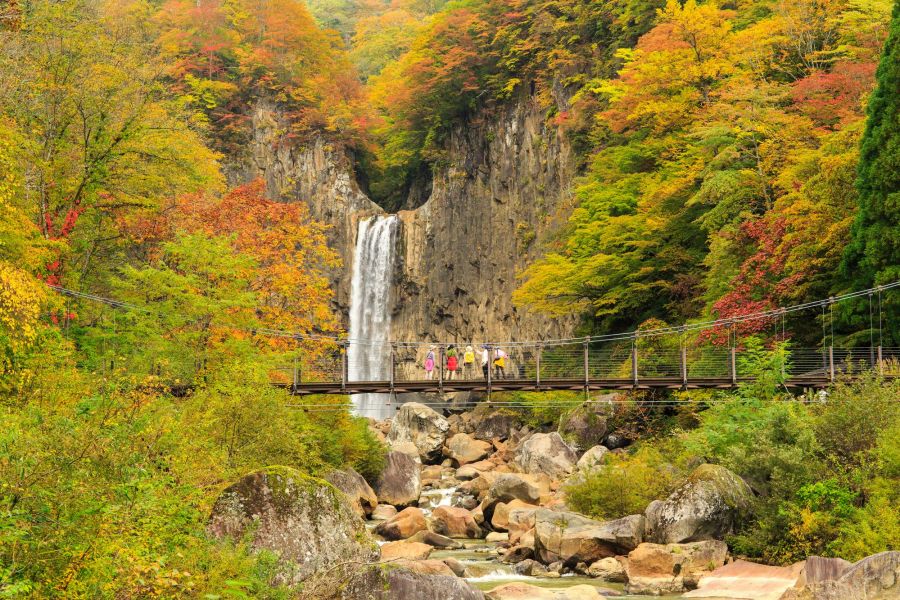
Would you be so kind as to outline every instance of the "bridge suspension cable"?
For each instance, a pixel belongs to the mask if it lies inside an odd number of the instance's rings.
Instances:
[[[722,326],[733,328],[735,324],[781,317],[783,323],[786,314],[822,307],[823,343],[827,342],[828,335],[825,310],[830,312],[830,336],[833,343],[833,304],[877,293],[878,305],[879,345],[882,339],[882,292],[900,287],[900,280],[891,283],[808,302],[735,316],[657,328],[583,337],[560,338],[537,340],[527,340],[487,341],[486,345],[499,345],[513,347],[540,344],[553,345],[583,342],[603,342],[632,340],[713,329]],[[338,344],[347,343],[366,345],[382,344],[366,339],[357,339],[333,335],[315,334],[267,328],[234,328],[239,331],[272,337],[290,338],[298,340],[326,341]],[[61,286],[47,284],[49,288],[61,294],[104,304],[116,308],[133,310],[153,314],[154,310],[115,299],[69,289]],[[440,344],[436,341],[394,341],[395,345],[402,347],[419,347]]]

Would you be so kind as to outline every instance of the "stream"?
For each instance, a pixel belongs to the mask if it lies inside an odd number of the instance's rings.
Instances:
[[[682,595],[658,596],[645,596],[625,595],[623,591],[624,584],[607,582],[596,578],[574,574],[566,574],[556,578],[527,576],[516,573],[513,565],[500,562],[498,552],[499,544],[479,539],[456,539],[465,547],[458,549],[435,549],[428,558],[439,560],[447,558],[453,558],[465,566],[467,575],[465,579],[474,587],[485,592],[503,584],[514,582],[523,582],[539,587],[551,590],[563,590],[569,587],[586,584],[607,590],[615,590],[624,595],[614,597],[629,600],[658,598],[669,599],[682,598]],[[423,489],[420,499],[419,506],[428,517],[437,506],[451,506],[456,488]],[[371,531],[380,521],[368,521],[367,526]]]

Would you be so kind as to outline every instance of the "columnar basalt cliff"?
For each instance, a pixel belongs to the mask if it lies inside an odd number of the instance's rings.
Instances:
[[[474,118],[454,129],[446,145],[446,163],[435,171],[429,198],[420,208],[399,212],[402,224],[398,240],[391,333],[393,339],[469,341],[548,338],[569,332],[574,324],[571,320],[553,320],[515,308],[511,301],[518,271],[539,255],[542,238],[551,230],[553,218],[570,198],[575,167],[572,151],[562,132],[547,122],[544,110],[530,99],[523,99],[505,108]],[[321,139],[301,147],[289,142],[277,110],[270,104],[261,102],[254,114],[252,143],[241,167],[233,171],[239,179],[264,177],[272,195],[286,201],[307,201],[313,216],[333,226],[330,241],[345,260],[343,272],[335,276],[338,305],[347,315],[355,236],[359,219],[384,212],[362,192],[354,177],[352,160],[343,152]]]

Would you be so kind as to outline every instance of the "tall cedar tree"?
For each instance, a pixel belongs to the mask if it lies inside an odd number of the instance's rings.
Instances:
[[[861,143],[861,153],[858,171],[859,211],[853,229],[853,239],[848,248],[843,265],[846,273],[858,284],[885,283],[900,279],[900,0],[894,6],[890,30],[876,75],[877,87],[869,101],[867,125]]]

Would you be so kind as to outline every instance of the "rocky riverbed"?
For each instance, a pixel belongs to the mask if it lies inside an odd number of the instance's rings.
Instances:
[[[424,404],[405,404],[393,419],[371,425],[389,448],[382,473],[370,482],[352,470],[332,471],[324,482],[280,466],[252,474],[224,491],[213,511],[209,529],[214,536],[249,539],[254,547],[275,552],[280,560],[277,581],[295,584],[310,598],[459,599],[545,599],[598,600],[605,597],[640,598],[654,597],[765,600],[886,600],[900,597],[900,552],[886,552],[855,563],[814,557],[786,568],[760,565],[733,558],[723,539],[747,517],[753,492],[741,478],[719,465],[701,464],[665,499],[652,502],[643,513],[602,522],[574,512],[565,504],[564,483],[601,466],[610,446],[619,445],[600,413],[571,413],[557,431],[533,431],[501,409],[484,406],[445,417]],[[583,411],[601,411],[593,404]]]

